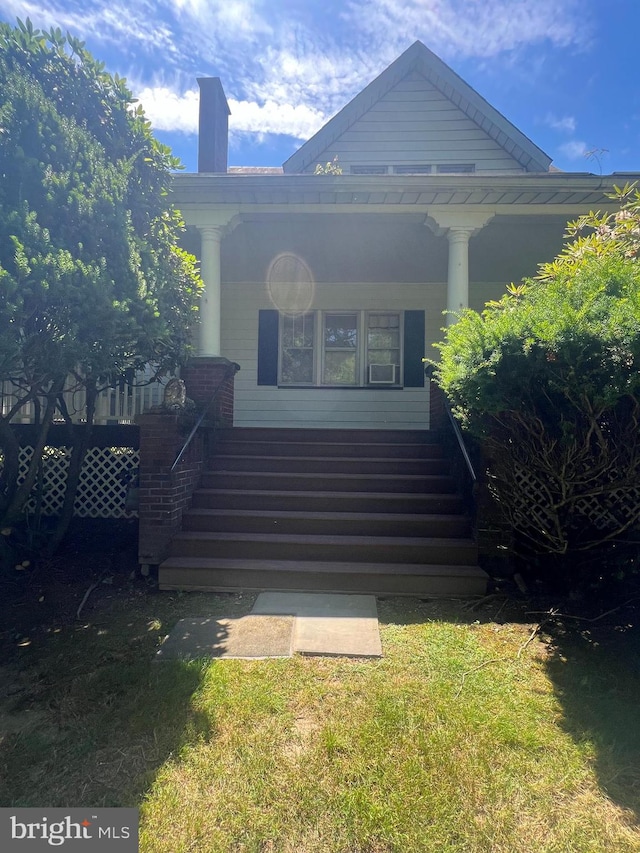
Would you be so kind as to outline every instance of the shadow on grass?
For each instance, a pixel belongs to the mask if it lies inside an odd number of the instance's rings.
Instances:
[[[164,635],[181,614],[186,602],[166,595],[140,595],[139,600],[119,601],[113,608],[93,613],[95,620],[64,627],[39,638],[5,662],[1,672],[7,688],[0,692],[0,805],[17,807],[138,806],[164,763],[179,755],[186,746],[215,736],[215,718],[197,709],[197,694],[210,661],[155,661],[160,635]],[[224,628],[220,628],[219,641],[224,641]]]
[[[531,618],[526,615],[525,601],[509,598],[501,593],[480,599],[435,598],[426,599],[377,596],[379,618],[382,623],[403,625],[420,624],[430,621],[447,622],[458,624],[501,624],[508,623],[531,624]]]
[[[600,787],[614,803],[632,811],[640,820],[640,609],[622,611],[615,623],[604,625],[597,622],[567,620],[554,626],[548,633],[551,645],[547,671],[563,710],[562,725],[575,741],[593,750],[595,770]]]

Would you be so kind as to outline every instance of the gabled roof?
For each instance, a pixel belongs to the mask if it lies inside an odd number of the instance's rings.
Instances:
[[[344,133],[395,86],[410,73],[416,72],[422,75],[436,88],[500,145],[503,149],[528,172],[547,172],[552,160],[420,41],[416,41],[384,71],[364,89],[286,161],[283,166],[285,173],[296,173],[304,171]]]

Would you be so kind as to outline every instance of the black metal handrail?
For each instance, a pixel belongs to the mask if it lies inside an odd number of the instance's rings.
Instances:
[[[216,389],[209,402],[203,410],[188,436],[181,449],[177,455],[170,469],[170,474],[174,471],[190,444],[192,440],[212,406],[216,401],[218,396],[228,379],[236,373],[239,368],[234,362],[227,366],[224,377]]]
[[[459,424],[453,413],[446,395],[442,391],[442,398],[447,416],[451,426],[459,448],[467,468],[469,474],[473,483],[477,483],[477,477]],[[435,364],[427,364],[424,369],[425,375],[431,381],[435,370]],[[427,358],[422,360],[426,362]]]
[[[468,472],[473,482],[477,482],[477,478],[470,456],[468,452],[460,426],[452,411],[448,401],[444,396],[444,403],[447,414],[459,447],[467,467]]]

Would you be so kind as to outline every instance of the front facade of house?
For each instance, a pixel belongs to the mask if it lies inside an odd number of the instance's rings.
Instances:
[[[427,429],[430,423],[430,401],[421,358],[437,356],[433,344],[442,338],[441,327],[466,306],[480,310],[486,301],[500,297],[508,283],[536,273],[538,263],[552,258],[560,250],[566,222],[587,211],[607,207],[606,192],[627,179],[550,171],[550,159],[418,41],[283,164],[283,169],[226,169],[226,128],[228,109],[218,78],[201,81],[199,173],[175,176],[175,200],[188,226],[187,247],[200,257],[205,290],[198,350],[202,357],[223,357],[241,366],[236,378],[234,423],[238,426]],[[315,167],[336,159],[343,173],[314,175]]]

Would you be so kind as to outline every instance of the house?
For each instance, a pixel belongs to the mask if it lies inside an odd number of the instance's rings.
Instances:
[[[607,202],[603,194],[625,178],[553,171],[550,158],[419,41],[415,43],[292,155],[281,169],[226,169],[228,106],[218,78],[202,79],[198,173],[175,176],[175,201],[190,228],[189,248],[200,257],[205,285],[199,355],[224,357],[242,366],[236,379],[234,424],[241,426],[428,429],[430,415],[421,359],[435,354],[432,344],[441,338],[445,311],[455,312],[466,306],[480,310],[486,301],[500,297],[508,283],[535,273],[539,262],[551,259],[561,247],[566,221]],[[341,175],[314,175],[315,167],[338,158]]]
[[[200,257],[204,283],[198,353],[183,374],[191,396],[207,403],[213,387],[206,377],[239,364],[233,395],[233,428],[219,435],[212,464],[202,455],[173,464],[175,449],[149,414],[141,432],[140,563],[159,563],[160,588],[206,589],[273,588],[384,592],[426,595],[483,593],[487,582],[446,450],[435,441],[442,400],[425,379],[422,360],[463,307],[478,309],[560,250],[567,219],[608,204],[605,193],[628,178],[553,171],[549,157],[421,43],[417,41],[279,168],[227,168],[228,107],[219,78],[200,79],[199,173],[175,175],[174,198],[188,225],[187,247]],[[316,166],[337,160],[342,174],[315,174]],[[183,439],[169,418],[177,448]]]

